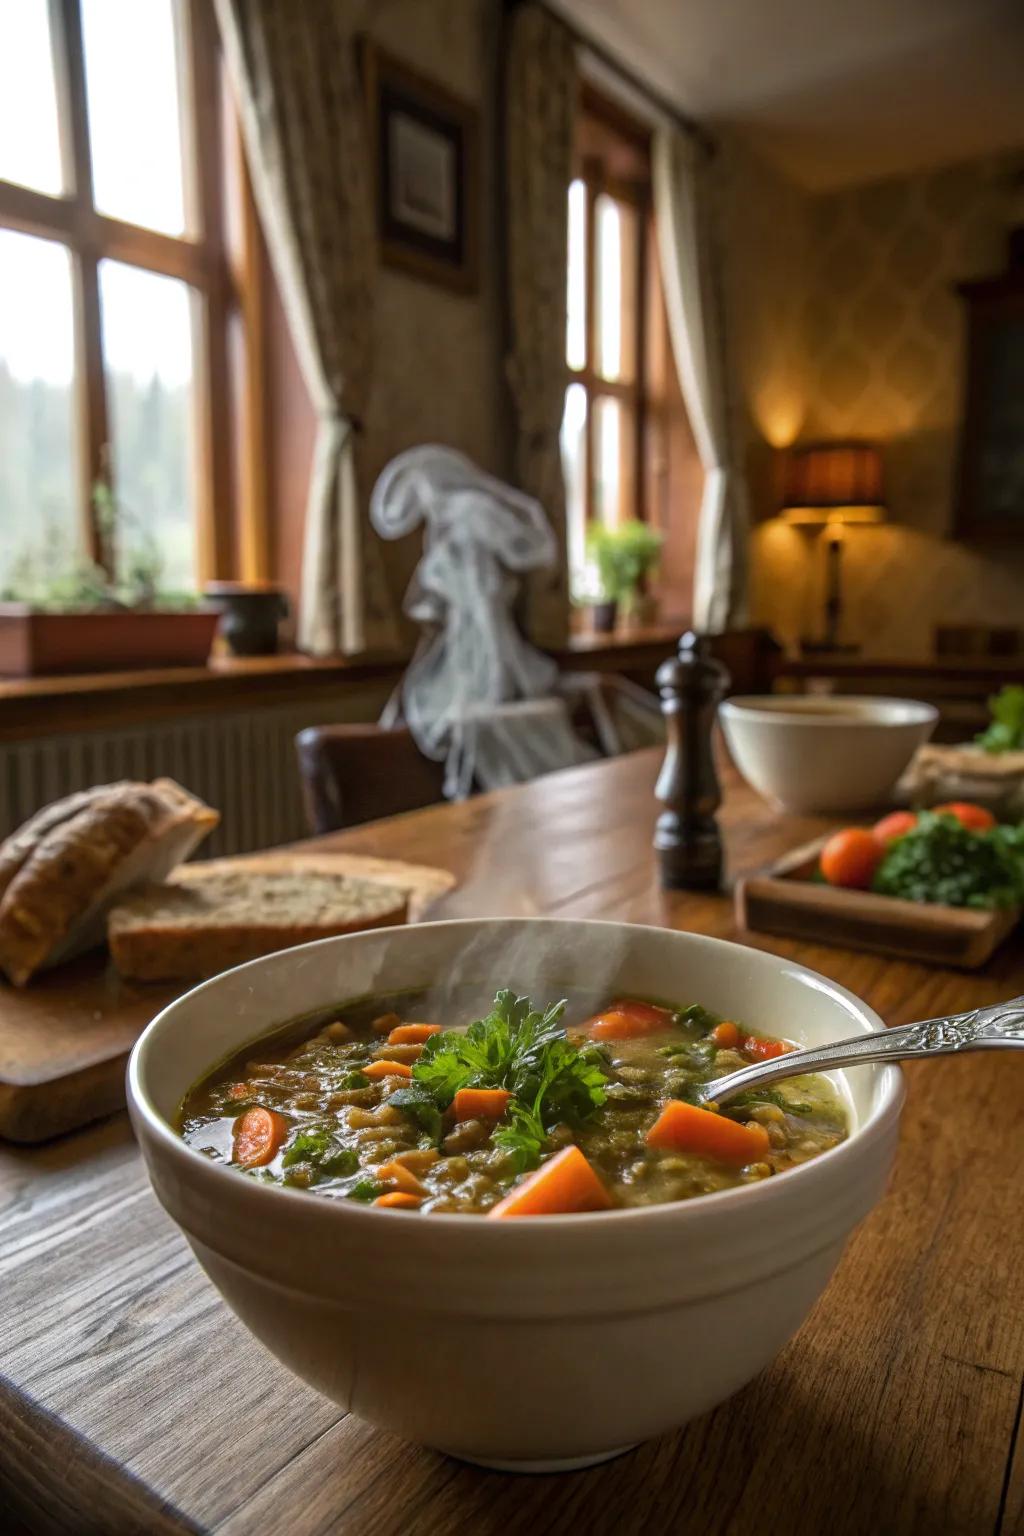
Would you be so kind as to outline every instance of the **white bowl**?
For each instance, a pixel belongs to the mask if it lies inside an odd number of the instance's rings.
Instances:
[[[330,939],[257,960],[199,986],[159,1014],[135,1046],[128,1069],[129,1108],[156,1193],[229,1305],[273,1354],[329,1398],[403,1437],[491,1466],[551,1470],[590,1464],[704,1413],[752,1379],[797,1331],[826,1284],[851,1232],[882,1194],[894,1152],[904,1087],[897,1067],[873,1066],[835,1077],[850,1106],[851,1136],[836,1148],[767,1182],[654,1208],[494,1222],[469,1216],[382,1211],[261,1184],[197,1153],[173,1129],[176,1107],[195,1081],[224,1057],[291,1016],[371,993],[418,987],[446,978],[514,985],[546,999],[580,985],[704,1003],[758,1028],[815,1044],[881,1028],[879,1017],[844,989],[782,958],[694,934],[619,924],[526,919],[437,923]]]
[[[923,702],[889,698],[832,695],[828,697],[784,696],[737,696],[721,704],[719,712],[724,734],[736,767],[749,784],[768,799],[793,812],[844,812],[871,809],[883,804],[918,747],[930,738],[938,717],[937,709]]]

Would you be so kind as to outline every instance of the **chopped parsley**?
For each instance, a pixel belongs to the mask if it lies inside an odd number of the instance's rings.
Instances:
[[[309,1165],[318,1176],[337,1177],[350,1175],[358,1169],[359,1163],[358,1154],[352,1149],[340,1145],[329,1128],[301,1129],[284,1151],[281,1159],[283,1168],[288,1168],[300,1163]]]
[[[430,1138],[433,1143],[440,1139],[441,1125],[441,1112],[435,1099],[429,1090],[419,1085],[397,1089],[388,1097],[388,1104],[400,1109],[412,1118]]]
[[[697,1028],[704,1034],[709,1034],[716,1026],[722,1022],[722,1016],[715,1013],[698,1003],[694,1003],[676,1012],[674,1016],[674,1022],[679,1025],[684,1025],[688,1024]]]
[[[879,893],[912,901],[982,909],[1003,908],[1024,904],[1024,827],[998,826],[982,833],[964,828],[955,817],[943,813],[923,812],[916,827],[891,842],[874,876],[873,889]]]
[[[370,1085],[371,1080],[362,1070],[355,1070],[343,1077],[339,1085],[342,1090],[352,1090],[364,1088]]]
[[[352,1185],[346,1192],[347,1197],[364,1202],[371,1202],[386,1191],[385,1185],[371,1178],[362,1178]]]
[[[552,1126],[564,1122],[577,1129],[604,1102],[606,1080],[599,1051],[571,1044],[561,1023],[566,1004],[563,1000],[539,1012],[528,999],[506,989],[497,993],[491,1014],[471,1024],[466,1032],[448,1031],[431,1036],[413,1070],[413,1085],[395,1092],[389,1100],[415,1116],[423,1129],[430,1129],[429,1107],[440,1117],[462,1087],[503,1088],[512,1093],[506,1121],[493,1135],[494,1144],[508,1152],[518,1172],[537,1166],[543,1155]]]

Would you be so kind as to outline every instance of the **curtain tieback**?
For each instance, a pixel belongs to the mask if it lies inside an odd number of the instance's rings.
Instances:
[[[340,434],[346,434],[350,432],[355,435],[362,435],[365,426],[361,417],[347,412],[342,408],[331,405],[317,409],[317,419],[319,424],[336,428]]]

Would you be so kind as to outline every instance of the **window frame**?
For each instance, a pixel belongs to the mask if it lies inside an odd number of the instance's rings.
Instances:
[[[86,555],[109,569],[113,551],[105,549],[92,504],[93,486],[101,477],[113,482],[113,466],[108,463],[109,417],[102,339],[99,282],[99,261],[111,259],[184,281],[190,288],[193,371],[193,492],[196,586],[235,571],[237,542],[243,545],[245,576],[265,575],[266,546],[262,475],[253,461],[261,434],[253,428],[262,403],[261,381],[254,371],[263,350],[244,344],[245,379],[240,389],[231,355],[232,330],[259,329],[254,304],[246,301],[244,282],[253,269],[258,240],[249,185],[236,126],[233,166],[228,167],[226,139],[234,121],[224,111],[218,34],[210,0],[174,0],[177,63],[181,85],[182,159],[187,232],[175,237],[103,214],[94,205],[80,0],[47,0],[65,192],[56,196],[0,179],[0,227],[57,242],[67,249],[71,263],[75,335],[73,388],[80,522]],[[241,251],[233,251],[228,237],[228,179],[240,192]],[[244,500],[238,540],[235,525],[235,479],[242,481]],[[236,416],[243,425],[241,464],[233,464]],[[236,410],[232,396],[242,394]]]
[[[602,397],[617,398],[632,417],[634,437],[632,515],[643,522],[649,520],[646,434],[651,405],[647,363],[649,228],[653,203],[650,177],[618,177],[607,173],[602,158],[585,153],[578,158],[572,179],[583,181],[586,203],[584,367],[566,366],[567,388],[576,383],[584,387],[586,399],[586,437],[583,472],[584,533],[597,521],[594,496],[595,402]],[[635,351],[632,381],[607,380],[596,369],[598,322],[596,301],[597,255],[596,204],[602,193],[633,208],[635,216],[634,270],[636,274],[635,312],[633,318]],[[578,114],[593,117],[649,158],[650,134],[623,110],[585,83],[580,95]]]

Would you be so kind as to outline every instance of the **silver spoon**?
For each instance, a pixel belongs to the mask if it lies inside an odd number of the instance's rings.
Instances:
[[[723,1104],[744,1091],[806,1073],[830,1070],[860,1064],[932,1057],[968,1050],[995,1048],[1024,1048],[1024,996],[995,1005],[910,1024],[821,1046],[789,1052],[764,1062],[755,1063],[716,1080],[700,1085],[696,1090],[697,1102]]]

